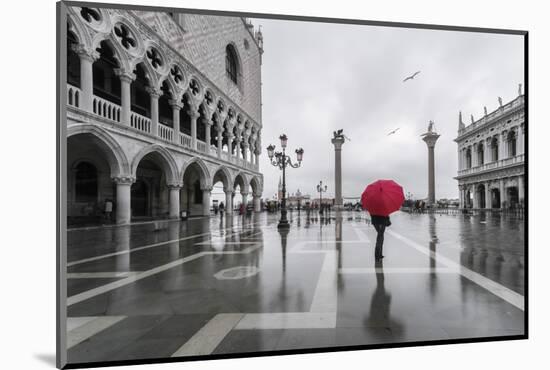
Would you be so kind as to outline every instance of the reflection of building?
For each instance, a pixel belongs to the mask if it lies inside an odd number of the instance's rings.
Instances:
[[[524,114],[524,96],[520,91],[518,97],[488,114],[485,108],[485,116],[469,125],[465,126],[460,115],[458,136],[455,140],[458,145],[458,172],[457,177],[459,189],[461,207],[486,208],[513,208],[524,205],[524,132],[525,127]]]
[[[67,50],[67,152],[68,211],[69,222],[100,215],[107,199],[113,199],[117,223],[125,223],[136,217],[177,217],[183,209],[192,215],[209,215],[210,193],[214,184],[221,182],[224,186],[226,209],[229,213],[237,184],[245,203],[250,192],[253,196],[255,208],[259,210],[263,179],[258,166],[261,149],[261,76],[262,34],[243,18],[78,7],[70,7],[68,11]]]
[[[324,205],[328,205],[333,206],[335,203],[335,199],[333,198],[322,198],[322,204]],[[310,205],[313,207],[318,207],[319,205],[319,198],[313,198],[312,200],[311,198]]]
[[[287,200],[287,204],[291,207],[296,208],[299,204],[302,208],[306,203],[306,202],[310,202],[310,195],[306,194],[305,195],[300,192],[300,190],[299,190],[294,194],[290,195]]]

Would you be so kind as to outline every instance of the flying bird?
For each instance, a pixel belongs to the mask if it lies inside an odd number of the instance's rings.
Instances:
[[[400,128],[398,128],[388,133],[387,136],[391,135],[396,133]]]
[[[408,80],[410,80],[415,79],[413,78],[421,72],[422,71],[418,71],[416,72],[412,75],[407,77],[402,81],[405,82]]]

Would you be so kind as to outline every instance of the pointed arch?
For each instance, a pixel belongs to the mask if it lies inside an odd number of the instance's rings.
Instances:
[[[248,179],[247,175],[243,172],[239,172],[235,177],[233,183],[233,189],[235,189],[236,185],[239,185],[241,189],[241,193],[248,193],[250,188],[250,182]]]
[[[135,178],[140,161],[147,155],[152,153],[156,154],[160,166],[163,170],[166,178],[167,184],[172,184],[179,183],[180,176],[178,171],[178,167],[175,160],[169,151],[162,146],[157,144],[152,144],[140,150],[134,157],[131,164],[131,175]]]
[[[130,169],[126,154],[122,148],[114,138],[105,130],[95,125],[89,124],[79,124],[75,125],[72,125],[67,128],[67,138],[81,134],[86,134],[91,135],[96,139],[95,143],[104,150],[108,160],[112,177],[116,177],[128,175],[130,173]]]
[[[183,179],[187,170],[195,163],[199,169],[201,173],[200,180],[200,185],[202,189],[212,187],[212,182],[209,169],[208,168],[202,159],[197,157],[194,157],[187,161],[182,168],[180,177]]]
[[[233,179],[231,173],[228,168],[223,165],[221,165],[214,170],[216,171],[213,171],[212,184],[213,185],[218,181],[215,181],[219,178],[222,182],[223,183],[224,191],[227,191],[233,188],[231,186],[233,183]]]
[[[258,179],[258,177],[257,176],[253,176],[250,180],[250,184],[251,190],[255,195],[261,195],[261,194],[263,191],[262,185],[262,181]]]

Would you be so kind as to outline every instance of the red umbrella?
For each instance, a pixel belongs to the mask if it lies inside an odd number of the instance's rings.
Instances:
[[[361,199],[362,208],[365,209],[372,215],[387,216],[393,212],[399,210],[404,200],[403,188],[398,184],[392,180],[378,180],[368,185],[362,194]]]

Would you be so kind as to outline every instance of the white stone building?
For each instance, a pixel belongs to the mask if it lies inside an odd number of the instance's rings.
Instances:
[[[244,18],[106,9],[73,7],[68,10],[67,39],[67,197],[69,224],[88,218],[104,217],[109,199],[113,205],[113,219],[118,223],[127,223],[132,220],[177,217],[185,210],[190,215],[209,215],[211,190],[214,184],[222,182],[226,196],[226,211],[231,213],[234,194],[238,191],[245,203],[252,197],[256,211],[260,210],[263,177],[259,170],[259,156],[261,152],[261,58],[263,51],[263,36]]]
[[[499,108],[489,114],[484,107],[484,116],[476,121],[471,117],[472,123],[466,127],[459,114],[459,126],[458,135],[455,141],[458,145],[458,172],[457,176],[459,191],[460,207],[465,208],[487,209],[498,208],[502,209],[523,207],[524,201],[525,168],[524,159],[525,137],[525,115],[524,96],[521,92],[521,85],[517,98],[503,105],[499,97]]]

